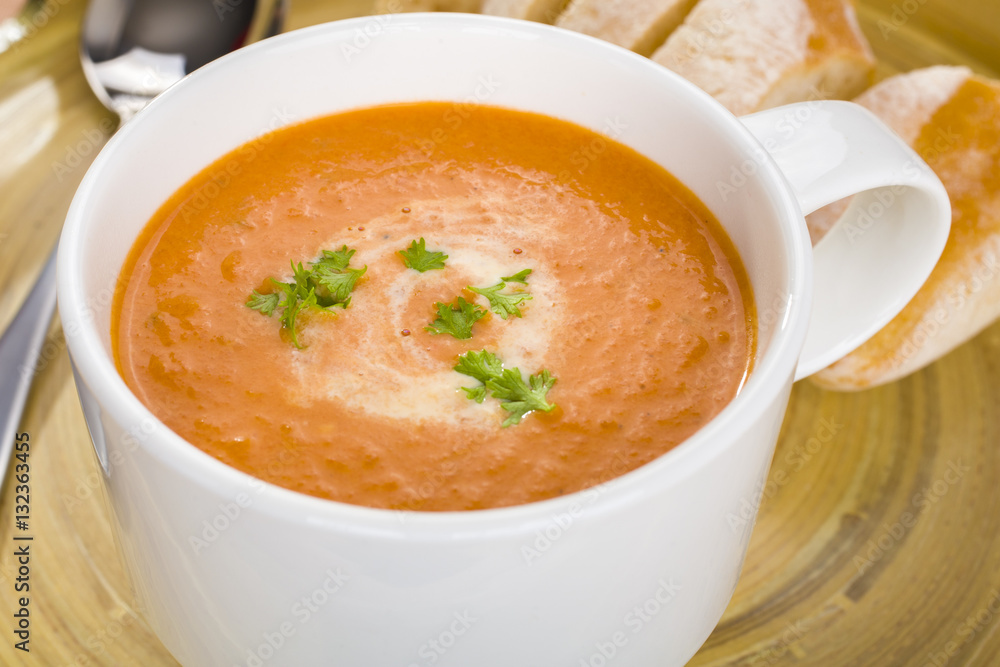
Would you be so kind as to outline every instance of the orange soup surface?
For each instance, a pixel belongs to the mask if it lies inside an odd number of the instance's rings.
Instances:
[[[659,457],[698,430],[736,396],[752,364],[755,348],[754,304],[743,267],[723,229],[699,200],[667,172],[630,149],[566,121],[501,108],[428,102],[366,109],[320,118],[278,130],[226,155],[183,186],[152,218],[127,260],[113,310],[113,337],[119,372],[141,401],[171,429],[215,458],[268,482],[315,496],[371,507],[437,511],[491,508],[542,500],[598,485]],[[282,291],[272,279],[294,286],[293,263],[310,272],[322,253],[351,249],[350,270],[367,269],[355,281],[348,306],[303,305],[290,329],[279,306],[269,315],[246,305],[253,294],[273,305]],[[487,351],[543,397],[546,408],[524,411],[513,398],[453,369],[468,352]],[[457,314],[460,296],[479,316],[466,339],[427,330],[443,310]],[[448,256],[424,272],[409,267],[401,254],[422,238],[428,251]],[[489,294],[500,295],[521,314],[495,312]],[[461,388],[479,388],[481,403]]]

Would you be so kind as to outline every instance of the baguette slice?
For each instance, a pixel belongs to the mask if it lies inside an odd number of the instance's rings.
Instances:
[[[597,37],[624,47],[646,56],[652,54],[681,23],[694,6],[697,0],[574,0],[556,22],[558,26]]]
[[[683,23],[652,56],[655,61],[675,71],[712,95],[737,116],[788,103],[816,99],[851,99],[869,86],[874,72],[875,58],[858,26],[852,0],[701,0]]]
[[[945,250],[925,285],[897,317],[871,339],[848,356],[811,377],[814,382],[824,387],[841,390],[857,390],[877,386],[903,377],[926,366],[979,333],[1000,316],[1000,82],[983,79],[962,68],[936,67],[890,78],[856,100],[874,112],[905,139],[928,162],[944,183],[953,207],[952,228]]]
[[[482,13],[553,24],[565,6],[568,0],[483,0]]]
[[[479,12],[483,0],[376,0],[375,13],[382,14],[388,13],[441,11],[448,12]]]

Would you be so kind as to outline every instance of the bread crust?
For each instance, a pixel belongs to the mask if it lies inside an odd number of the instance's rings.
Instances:
[[[977,77],[964,68],[938,67],[888,79],[858,100],[904,137],[938,174],[947,189],[953,208],[952,228],[945,250],[927,282],[904,310],[872,339],[841,360],[813,376],[813,381],[826,388],[855,391],[888,383],[923,368],[979,333],[1000,316],[1000,83]]]
[[[736,115],[743,115],[782,104],[813,99],[850,99],[870,85],[875,65],[874,56],[857,23],[852,1],[846,0],[701,0],[683,23],[652,56],[655,61],[675,71],[711,94]]]
[[[594,36],[619,45],[646,56],[651,55],[682,22],[694,6],[697,0],[573,0],[555,23],[559,26]]]

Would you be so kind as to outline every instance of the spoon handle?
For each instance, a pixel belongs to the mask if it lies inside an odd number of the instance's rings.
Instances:
[[[0,339],[0,378],[4,379],[0,387],[0,475],[0,491],[7,477],[15,435],[19,426],[31,385],[38,368],[37,362],[54,312],[56,301],[56,249],[53,249],[37,280],[14,318]]]

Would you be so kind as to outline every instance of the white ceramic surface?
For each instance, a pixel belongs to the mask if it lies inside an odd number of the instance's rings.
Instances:
[[[74,201],[60,244],[59,305],[82,402],[105,476],[116,532],[141,611],[172,653],[185,665],[518,666],[588,665],[657,666],[683,664],[707,638],[733,593],[809,323],[814,261],[797,196],[807,209],[869,187],[897,184],[889,210],[859,236],[818,249],[819,298],[801,375],[858,345],[911,297],[942,250],[950,218],[945,191],[918,158],[869,116],[838,104],[815,103],[790,113],[808,117],[788,127],[779,109],[747,120],[788,173],[788,180],[745,127],[705,94],[646,59],[590,38],[545,26],[477,16],[414,15],[368,18],[311,28],[260,43],[207,66],[163,95],[114,137],[87,175]],[[408,100],[469,100],[547,113],[608,133],[665,166],[704,200],[726,227],[744,259],[759,306],[760,342],[755,369],[739,398],[696,435],[655,462],[589,491],[525,506],[476,512],[428,514],[374,510],[306,497],[250,478],[199,451],[168,430],[130,393],[114,369],[109,348],[110,298],[132,240],[160,204],[191,176],[222,154],[277,126],[343,109]]]

